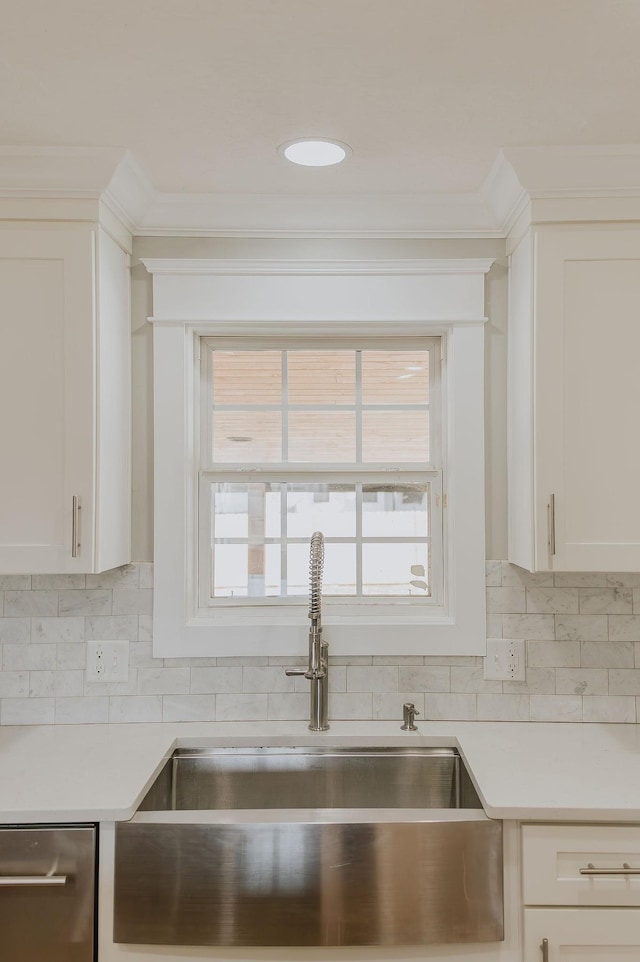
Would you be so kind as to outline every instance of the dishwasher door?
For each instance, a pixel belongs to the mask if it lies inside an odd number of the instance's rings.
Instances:
[[[95,962],[96,828],[92,826],[31,827],[23,826],[0,827],[0,958],[6,962]]]

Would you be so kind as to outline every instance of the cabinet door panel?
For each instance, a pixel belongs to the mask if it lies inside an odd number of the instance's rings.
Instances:
[[[640,234],[634,231],[567,231],[538,235],[536,245],[536,404],[536,568],[562,570],[638,570],[640,566],[640,447],[635,443],[634,422],[640,407],[640,380],[636,374],[640,352]],[[548,550],[547,503],[551,494],[555,495],[555,557]]]
[[[0,540],[2,544],[32,546],[47,543],[60,544],[64,539],[62,518],[57,510],[63,499],[64,489],[64,357],[63,353],[64,315],[64,264],[62,260],[26,259],[0,260],[0,283],[4,319],[0,329],[0,343],[2,404],[0,408],[3,444],[3,470],[0,476]],[[27,504],[30,510],[18,511],[14,506]]]
[[[0,474],[0,572],[58,572],[91,570],[93,545],[93,469],[92,442],[94,419],[93,381],[94,361],[93,234],[89,231],[0,231],[0,435],[2,439],[2,470]],[[75,494],[82,505],[78,558],[71,557],[72,505]]]
[[[574,909],[529,909],[524,911],[524,962],[544,962],[541,947],[543,938],[548,939],[548,962],[636,962],[640,956],[640,910],[628,909],[600,909],[596,910]]]

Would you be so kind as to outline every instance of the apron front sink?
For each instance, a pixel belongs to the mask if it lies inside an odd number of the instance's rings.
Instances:
[[[436,943],[500,941],[503,937],[502,822],[488,819],[461,757],[454,748],[259,748],[180,749],[169,758],[131,821],[116,825],[115,904],[114,941],[134,944],[246,946],[408,945]]]

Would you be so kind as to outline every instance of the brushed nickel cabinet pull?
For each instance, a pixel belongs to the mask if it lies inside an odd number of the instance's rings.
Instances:
[[[78,495],[74,495],[72,501],[72,550],[71,552],[72,558],[78,558],[80,546],[79,537],[80,526],[79,521],[79,513],[81,509]]]
[[[550,555],[554,556],[556,552],[555,512],[555,495],[551,493],[547,507],[548,523],[548,542]]]
[[[622,867],[618,868],[614,867],[608,868],[597,868],[590,861],[586,868],[579,868],[579,874],[583,876],[640,876],[640,867],[636,868],[630,866],[628,863],[624,862]]]
[[[57,876],[4,876],[0,877],[0,886],[4,887],[49,886],[64,886],[67,881],[67,875],[59,875]]]
[[[549,946],[548,939],[544,938],[540,946],[541,951],[542,955],[542,962],[549,962]]]

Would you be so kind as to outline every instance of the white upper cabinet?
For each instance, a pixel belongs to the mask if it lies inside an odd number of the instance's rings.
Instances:
[[[0,425],[2,468],[0,472],[0,573],[43,573],[94,572],[108,569],[130,561],[130,327],[128,254],[96,225],[61,225],[25,229],[8,225],[0,228]]]
[[[509,560],[530,570],[640,571],[640,449],[637,426],[640,408],[640,229],[531,228],[511,255],[509,341]]]

